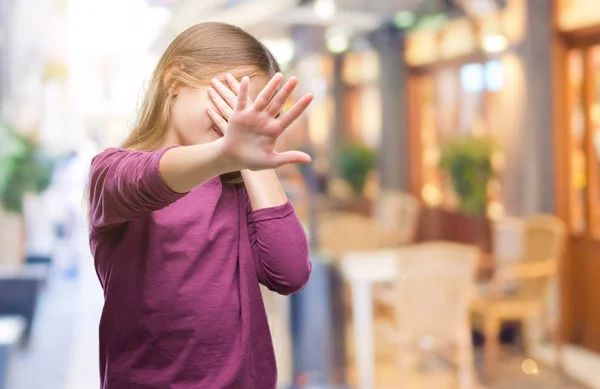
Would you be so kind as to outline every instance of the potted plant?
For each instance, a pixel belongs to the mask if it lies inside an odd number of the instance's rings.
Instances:
[[[447,174],[450,179],[452,187],[458,198],[460,210],[467,215],[481,217],[486,215],[488,196],[488,185],[495,175],[492,163],[492,158],[496,149],[495,141],[488,137],[478,137],[470,135],[463,137],[457,138],[445,144],[442,148],[439,166],[441,170]]]
[[[492,159],[496,149],[496,143],[492,138],[469,135],[451,140],[442,147],[439,165],[440,169],[445,172],[450,180],[452,188],[458,199],[459,213],[445,211],[444,234],[452,240],[456,240],[465,243],[475,244],[485,252],[492,251],[491,225],[486,216],[488,200],[488,185],[495,175]]]
[[[22,261],[25,257],[25,239],[23,210],[25,195],[29,193],[37,194],[42,192],[50,185],[53,168],[53,162],[46,157],[41,148],[35,141],[4,124],[0,124],[0,205],[4,214],[0,222],[6,226],[11,224],[18,228],[5,228],[6,232],[20,235],[14,237],[10,243],[17,250],[10,254],[5,245],[3,252],[10,257],[4,260],[12,263]]]
[[[337,153],[337,161],[340,177],[347,185],[351,189],[353,198],[348,210],[355,211],[366,214],[370,214],[371,207],[364,195],[364,190],[369,174],[375,168],[375,152],[370,148],[365,145],[358,143],[342,146]]]

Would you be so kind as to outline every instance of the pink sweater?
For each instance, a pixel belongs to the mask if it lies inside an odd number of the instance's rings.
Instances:
[[[259,283],[280,294],[289,294],[301,290],[308,280],[311,269],[306,236],[290,202],[277,207],[252,211],[244,186],[222,185],[218,176],[184,195],[171,191],[160,175],[158,166],[165,149],[154,152],[143,152],[120,149],[108,149],[93,159],[90,176],[90,243],[97,273],[104,290],[105,301],[100,324],[101,389],[274,389],[277,378],[273,348]]]

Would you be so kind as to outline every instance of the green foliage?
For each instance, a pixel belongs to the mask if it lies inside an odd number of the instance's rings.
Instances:
[[[352,188],[357,195],[362,195],[369,172],[375,167],[375,155],[374,151],[365,145],[357,144],[352,144],[341,148],[337,155],[337,160],[341,176]]]
[[[53,161],[46,157],[39,146],[29,138],[0,123],[0,204],[5,210],[21,214],[23,210],[23,200],[26,193],[41,193],[50,185],[53,168]]]
[[[492,139],[472,136],[466,136],[451,141],[443,146],[439,167],[450,176],[453,189],[459,198],[461,211],[471,215],[484,215],[487,207],[487,187],[489,182],[495,174],[492,164],[492,157],[497,145]]]

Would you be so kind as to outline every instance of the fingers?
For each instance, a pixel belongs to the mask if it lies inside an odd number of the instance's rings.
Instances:
[[[224,118],[228,120],[233,112],[232,105],[225,101],[222,96],[218,93],[212,88],[208,88],[208,94],[211,100],[216,107]],[[236,105],[234,103],[233,107]]]
[[[226,81],[230,89],[234,92],[236,96],[239,95],[240,89],[240,84],[234,76],[228,73],[226,76]]]
[[[259,94],[256,99],[254,103],[254,109],[257,111],[263,111],[269,104],[278,87],[279,87],[283,79],[283,75],[280,73],[276,73],[267,84]]]
[[[227,122],[217,111],[212,108],[207,108],[207,112],[209,116],[213,122],[224,135],[226,131],[228,124]]]
[[[291,77],[284,85],[278,93],[273,98],[269,104],[267,108],[267,112],[272,116],[277,115],[282,109],[285,104],[288,100],[298,83],[297,77]]]
[[[291,107],[284,112],[279,118],[280,123],[282,128],[287,128],[303,113],[312,101],[314,96],[312,93],[307,93],[302,97]]]
[[[287,164],[306,163],[311,163],[311,157],[307,154],[303,152],[297,151],[287,151],[280,153],[276,153],[274,157],[274,161],[277,167]]]
[[[229,107],[234,108],[237,102],[237,94],[235,93],[229,88],[225,85],[219,80],[214,77],[211,82],[212,87],[229,106]]]
[[[241,81],[240,84],[240,90],[238,96],[238,100],[236,106],[236,110],[240,111],[245,109],[248,105],[250,100],[249,95],[249,78],[246,76],[244,76]]]

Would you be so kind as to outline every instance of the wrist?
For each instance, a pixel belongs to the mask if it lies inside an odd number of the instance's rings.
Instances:
[[[215,162],[217,165],[220,173],[218,174],[223,174],[242,170],[243,166],[239,163],[234,160],[223,153],[223,137],[211,142],[212,149],[215,154]]]
[[[251,171],[246,169],[241,171],[242,176],[244,180],[244,184],[248,193],[253,210],[278,206],[286,203],[288,199],[274,170],[272,169],[256,171]]]
[[[268,180],[278,179],[277,175],[274,169],[259,170],[241,169],[240,170],[240,171],[245,180],[246,178],[251,179],[270,179]]]

